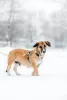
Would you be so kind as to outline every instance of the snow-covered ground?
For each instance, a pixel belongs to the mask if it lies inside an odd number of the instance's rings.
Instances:
[[[22,66],[23,67],[18,68],[18,72],[22,74],[21,76],[16,76],[12,69],[11,68],[11,72],[12,76],[8,76],[5,71],[6,70],[7,62],[7,56],[0,53],[0,100],[67,100],[67,50],[58,50],[54,49],[56,50],[47,50],[46,54],[43,60],[43,62],[40,67],[39,70],[40,76],[31,76],[32,70],[31,68],[26,68]],[[0,52],[2,52],[6,54],[10,53],[9,52],[12,48],[7,47],[5,48],[0,48]]]

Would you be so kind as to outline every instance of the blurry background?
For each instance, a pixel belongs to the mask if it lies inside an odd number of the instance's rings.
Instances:
[[[0,100],[44,100],[67,100],[67,0],[0,0],[0,94]],[[6,72],[6,71],[8,56],[7,56],[10,50],[11,50],[14,48],[23,48],[28,49],[32,48],[33,44],[38,41],[42,40],[46,41],[46,40],[50,41],[52,46],[51,46],[50,50],[48,47],[48,49],[42,63],[39,68],[38,71],[39,69],[40,76],[38,77],[31,77],[32,69],[29,69],[23,66],[18,68],[18,72],[22,75],[18,77],[17,77],[14,72],[12,68],[10,72],[10,74],[13,76],[9,77]]]
[[[66,48],[67,46],[67,0],[0,0],[0,46],[5,46],[18,47],[22,47],[31,48],[34,43],[41,40],[47,40],[51,42],[52,46],[52,48]]]

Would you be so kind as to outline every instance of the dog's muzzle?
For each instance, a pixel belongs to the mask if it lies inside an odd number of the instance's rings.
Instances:
[[[46,47],[45,50],[42,52],[45,53],[46,51]]]
[[[45,51],[42,52],[45,53]]]

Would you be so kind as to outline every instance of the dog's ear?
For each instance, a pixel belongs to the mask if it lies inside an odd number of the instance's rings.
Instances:
[[[33,47],[37,47],[39,45],[38,41]]]
[[[52,44],[48,41],[45,41],[46,45],[50,47],[51,45]]]

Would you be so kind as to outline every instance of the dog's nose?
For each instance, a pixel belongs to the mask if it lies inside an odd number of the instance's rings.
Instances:
[[[42,52],[45,53],[45,51]]]

